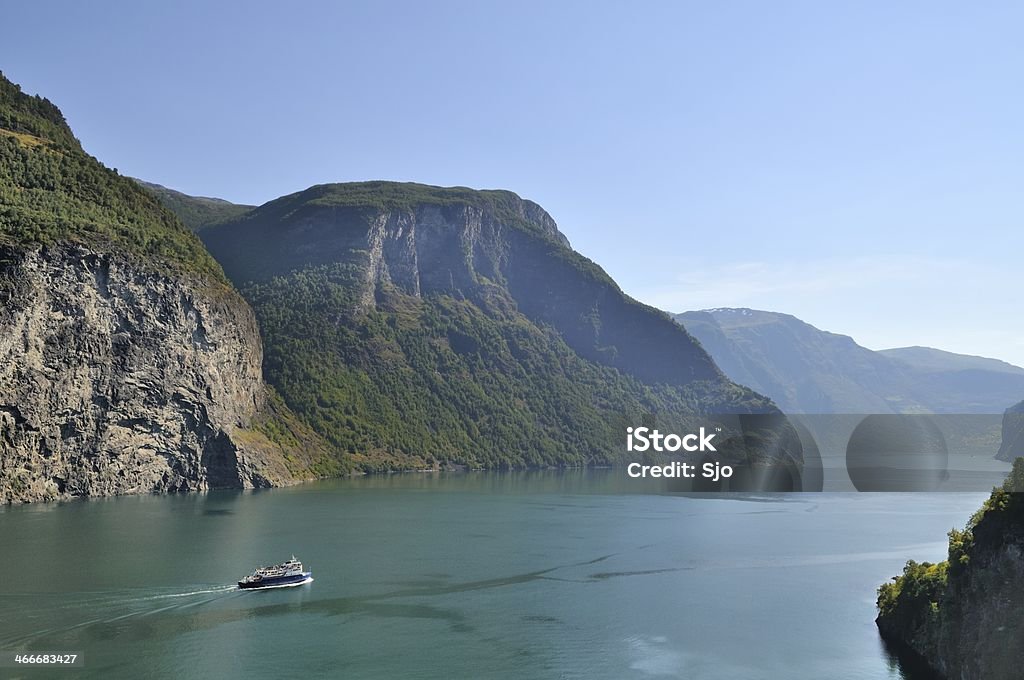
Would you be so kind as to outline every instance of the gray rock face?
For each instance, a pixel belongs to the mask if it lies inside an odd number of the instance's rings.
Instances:
[[[934,645],[923,649],[946,678],[962,680],[1015,680],[1021,677],[1021,666],[1024,661],[1024,622],[1020,613],[1024,603],[1024,591],[1020,588],[1024,580],[1024,547],[1018,537],[983,553],[979,551],[976,562],[957,585],[952,596],[953,604],[943,617],[945,623],[929,641]]]
[[[1019,680],[1024,662],[1024,587],[1024,538],[1019,515],[1015,512],[987,515],[974,530],[974,546],[970,551],[969,562],[955,573],[951,572],[948,581],[934,605],[930,607],[926,595],[876,620],[880,631],[887,640],[913,652],[944,678],[951,680]]]
[[[77,496],[202,490],[220,487],[247,488],[289,483],[293,478],[268,439],[246,429],[264,407],[265,395],[261,377],[262,350],[253,312],[232,289],[144,272],[123,256],[100,254],[79,246],[63,245],[32,249],[0,247],[0,502],[46,500]]]
[[[1006,410],[1003,417],[1001,445],[996,459],[1012,462],[1015,458],[1024,456],[1024,401]]]
[[[360,185],[326,185],[307,189],[308,201],[290,195],[260,207],[241,220],[212,226],[200,234],[206,246],[235,284],[245,291],[247,283],[268,280],[310,267],[344,265],[351,273],[354,312],[359,313],[375,308],[382,289],[391,287],[404,294],[419,297],[437,294],[478,301],[485,307],[512,306],[533,322],[554,328],[569,347],[585,359],[614,368],[651,383],[689,384],[694,381],[727,382],[721,372],[687,332],[663,313],[628,298],[600,267],[572,250],[551,217],[536,204],[508,193],[499,207],[485,201],[444,203],[414,202],[402,207],[331,205],[320,195],[334,186],[341,192]]]

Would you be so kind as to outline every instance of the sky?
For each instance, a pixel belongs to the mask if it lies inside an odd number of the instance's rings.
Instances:
[[[384,179],[511,190],[546,207],[577,250],[602,265],[627,293],[669,312],[740,305],[793,314],[825,330],[847,334],[871,349],[920,344],[1024,364],[1024,319],[1020,304],[1024,231],[1024,3],[926,2],[491,2],[65,2],[38,1],[7,4],[0,70],[30,93],[41,93],[59,105],[88,152],[120,172],[190,193],[256,204],[324,182]]]

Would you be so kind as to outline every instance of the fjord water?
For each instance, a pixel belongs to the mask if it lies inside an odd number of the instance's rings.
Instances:
[[[875,587],[899,571],[906,559],[943,559],[947,530],[963,524],[985,496],[977,493],[731,495],[711,498],[637,493],[618,470],[573,473],[409,475],[334,481],[268,491],[132,497],[0,509],[0,651],[80,652],[86,666],[63,670],[0,668],[3,677],[244,678],[317,677],[380,678],[567,678],[810,679],[913,678],[887,653],[873,626]],[[256,565],[287,558],[293,553],[314,571],[315,582],[306,586],[261,592],[237,591],[233,583]]]

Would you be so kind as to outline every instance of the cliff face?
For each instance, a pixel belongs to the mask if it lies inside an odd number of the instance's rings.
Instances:
[[[509,192],[379,182],[318,186],[265,204],[238,219],[204,228],[201,238],[257,312],[267,349],[266,377],[305,421],[370,469],[455,463],[486,467],[569,465],[611,461],[622,455],[625,427],[652,413],[662,429],[693,426],[702,414],[778,413],[768,400],[727,380],[689,334],[665,314],[629,298],[599,266],[573,250],[544,209]]]
[[[1024,401],[1006,410],[1003,417],[1001,446],[996,457],[1001,460],[1012,461],[1019,457],[1024,456]]]
[[[553,326],[568,345],[585,358],[614,367],[650,382],[684,383],[696,380],[727,382],[707,354],[686,333],[661,312],[628,298],[599,266],[573,251],[549,214],[538,205],[508,192],[480,192],[424,187],[429,190],[461,192],[443,202],[415,197],[407,203],[372,205],[331,204],[329,190],[350,185],[323,185],[260,207],[252,218],[203,231],[202,238],[235,284],[264,280],[305,268],[342,263],[354,273],[348,287],[354,313],[372,311],[384,294],[394,292],[418,298],[444,294],[485,304],[503,297],[532,321]],[[366,183],[382,186],[385,194],[391,183]]]
[[[950,560],[934,565],[909,562],[902,575],[880,588],[878,628],[884,638],[918,655],[933,669],[949,680],[1018,680],[1024,665],[1024,496],[1024,459],[1018,459],[1005,487],[997,490],[970,522],[966,530],[950,532]]]
[[[254,315],[196,236],[136,183],[107,168],[83,151],[57,107],[44,98],[29,96],[0,74],[0,502],[32,501],[76,496],[270,486],[333,471],[323,442],[301,424],[261,382],[262,351]]]
[[[64,245],[42,248],[0,247],[0,502],[52,499],[73,496],[269,486],[293,481],[276,446],[251,428],[267,407],[261,376],[262,351],[254,317],[245,302],[226,286],[215,289],[146,272],[124,257],[98,253],[81,246]]]

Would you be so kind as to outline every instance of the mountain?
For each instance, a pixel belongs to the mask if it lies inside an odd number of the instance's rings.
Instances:
[[[879,587],[877,625],[882,636],[899,653],[908,654],[921,660],[942,677],[964,680],[1016,680],[1021,677],[1021,661],[1024,656],[1024,532],[1024,460],[1018,457],[1006,482],[996,490],[962,530],[949,531],[948,560],[935,564],[908,561],[901,575]]]
[[[730,378],[771,397],[783,410],[792,413],[907,413],[1000,414],[1024,395],[1024,369],[993,359],[960,355],[928,348],[917,347],[872,351],[857,344],[852,338],[818,329],[790,315],[756,310],[723,308],[675,315],[675,319],[696,337]]]
[[[910,347],[881,350],[877,353],[910,365],[923,372],[939,373],[972,370],[996,373],[1005,373],[1013,375],[1024,375],[1024,368],[1018,367],[1001,360],[954,353],[927,347],[914,346]]]
[[[27,95],[0,73],[0,503],[81,496],[283,484],[335,469],[323,441],[290,413],[281,400],[265,387],[261,378],[262,349],[254,314],[195,235],[138,185],[86,155],[57,107],[44,98]]]
[[[158,184],[136,179],[135,181],[157,198],[160,203],[175,213],[184,224],[193,231],[197,231],[212,223],[238,217],[250,210],[255,206],[236,204],[217,198],[191,196]]]
[[[256,311],[267,348],[265,376],[296,413],[365,470],[445,466],[498,467],[573,465],[613,461],[622,457],[626,426],[653,418],[662,428],[696,426],[705,413],[778,413],[770,401],[727,380],[693,338],[665,314],[627,297],[600,267],[574,251],[543,208],[512,193],[386,182],[320,185],[274,200],[240,217],[201,230],[201,238]]]

